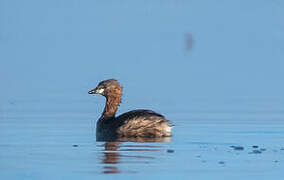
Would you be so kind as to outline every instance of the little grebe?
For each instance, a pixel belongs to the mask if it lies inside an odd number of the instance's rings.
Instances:
[[[100,82],[96,88],[88,92],[90,94],[100,94],[106,97],[106,102],[104,110],[102,114],[97,123],[96,133],[97,135],[97,140],[112,138],[125,137],[142,137],[149,138],[166,137],[171,136],[171,126],[169,121],[162,115],[150,110],[135,110],[127,112],[119,116],[115,117],[116,112],[118,107],[121,102],[122,88],[116,79],[111,79]]]

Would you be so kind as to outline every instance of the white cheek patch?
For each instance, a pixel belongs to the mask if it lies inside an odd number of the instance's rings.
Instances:
[[[98,88],[97,93],[102,94],[104,91],[104,89],[99,89]]]

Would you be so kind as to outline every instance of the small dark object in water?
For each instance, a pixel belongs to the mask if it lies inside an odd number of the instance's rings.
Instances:
[[[258,146],[257,145],[253,145],[252,148],[258,148]]]
[[[260,151],[266,151],[266,149],[265,148],[261,148]]]
[[[253,153],[258,154],[262,153],[262,151],[258,150],[253,150]]]
[[[170,153],[174,153],[174,150],[170,149],[168,149],[167,152]]]
[[[253,151],[248,154],[261,154],[263,152],[259,150],[253,150]]]
[[[283,147],[279,150],[283,151],[284,149]]]
[[[74,144],[75,145],[71,145],[74,147],[78,147],[78,145]]]
[[[202,156],[200,155],[195,156],[198,158],[199,158]]]
[[[163,137],[167,137],[171,136],[171,130],[172,126],[169,120],[168,120],[162,115],[150,110],[145,110],[143,109],[130,111],[120,115],[121,116],[116,116],[116,112],[121,102],[122,88],[117,80],[113,79],[109,79],[99,83],[96,88],[88,92],[90,94],[100,94],[106,98],[106,102],[104,110],[101,116],[97,122],[96,133],[97,140],[101,141],[123,137],[131,137],[135,138],[139,137],[152,138]]]
[[[217,163],[221,164],[225,164],[225,162],[224,161],[220,161]]]
[[[240,146],[229,146],[231,147],[235,150],[244,150],[244,147]]]
[[[276,160],[275,159],[274,163],[278,163],[280,161]]]
[[[208,162],[205,160],[200,161],[203,163],[204,163]]]

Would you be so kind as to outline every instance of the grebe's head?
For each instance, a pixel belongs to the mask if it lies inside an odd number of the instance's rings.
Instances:
[[[122,92],[122,88],[118,82],[117,80],[113,79],[107,79],[109,80],[105,80],[99,83],[96,88],[88,92],[90,94],[100,94],[106,97],[111,96],[121,96]]]

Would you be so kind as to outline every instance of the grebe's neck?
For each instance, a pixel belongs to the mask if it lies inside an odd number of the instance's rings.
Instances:
[[[106,96],[106,102],[104,110],[102,114],[102,117],[107,118],[115,117],[115,114],[121,102],[121,95],[119,94],[108,94],[108,96]]]

